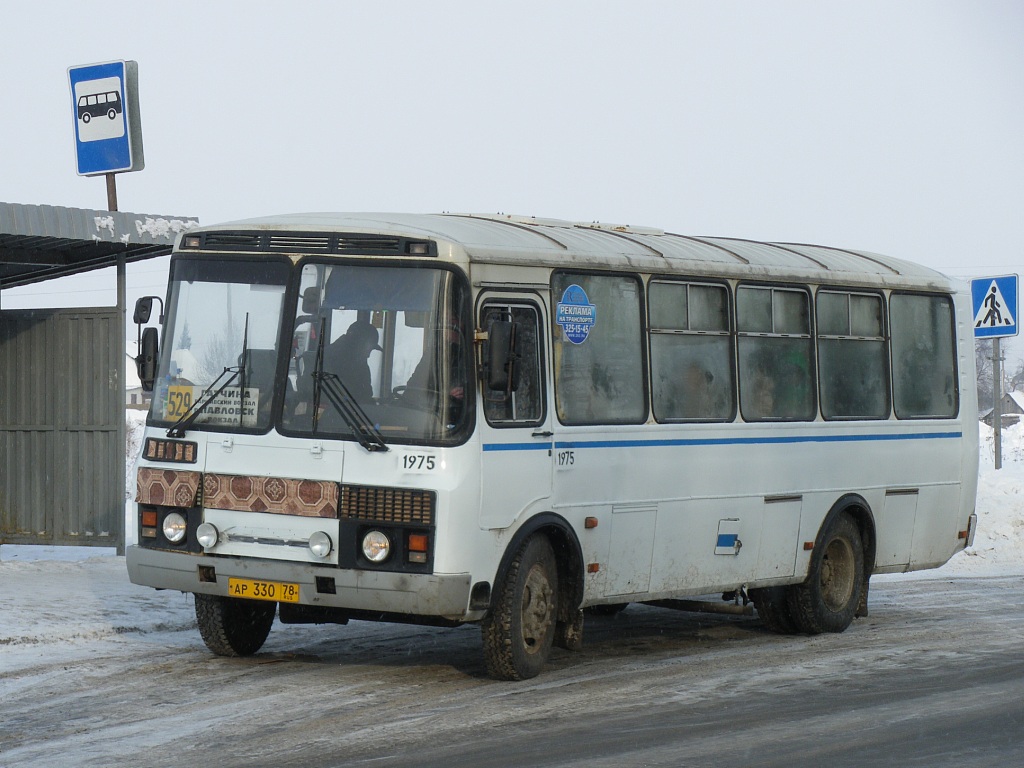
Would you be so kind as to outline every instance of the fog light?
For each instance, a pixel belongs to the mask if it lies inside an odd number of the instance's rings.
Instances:
[[[374,563],[380,563],[386,560],[390,553],[391,543],[387,536],[381,531],[374,530],[367,533],[364,537],[362,543],[362,551],[367,560]]]
[[[198,542],[206,549],[210,549],[218,543],[219,537],[219,531],[215,526],[205,521],[197,528],[196,535]]]
[[[171,543],[179,543],[185,538],[186,532],[186,520],[182,515],[176,512],[173,512],[166,515],[163,521],[162,529],[164,537]]]
[[[330,554],[333,548],[332,540],[328,534],[322,531],[317,531],[312,534],[308,541],[309,548],[313,555],[319,558],[325,558]]]

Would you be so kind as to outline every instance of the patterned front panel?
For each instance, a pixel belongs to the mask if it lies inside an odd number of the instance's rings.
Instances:
[[[201,473],[193,471],[186,471],[145,468],[139,468],[137,476],[137,487],[136,502],[145,504],[182,507],[186,508],[198,506],[197,496],[200,487]]]
[[[208,508],[238,511],[262,512],[310,517],[336,518],[338,508],[338,485],[332,482],[270,477],[241,476],[206,474],[203,481],[204,506]]]

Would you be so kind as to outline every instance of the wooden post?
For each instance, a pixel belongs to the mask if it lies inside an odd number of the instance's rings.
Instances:
[[[106,180],[107,199],[108,211],[116,212],[118,209],[117,205],[116,184],[115,182],[116,174],[112,173],[105,174]]]

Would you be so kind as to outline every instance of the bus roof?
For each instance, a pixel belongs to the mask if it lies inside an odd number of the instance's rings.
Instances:
[[[471,263],[610,269],[779,280],[788,278],[828,283],[884,285],[891,287],[913,287],[949,291],[957,282],[937,271],[911,262],[869,252],[810,244],[763,242],[744,239],[682,235],[653,228],[495,214],[309,213],[266,217],[197,228],[189,233],[220,232],[279,232],[291,234],[278,248],[270,244],[260,250],[303,252],[301,233],[318,234],[344,232],[420,238],[437,242],[443,256],[446,243],[462,248]],[[309,251],[323,253],[322,246]]]

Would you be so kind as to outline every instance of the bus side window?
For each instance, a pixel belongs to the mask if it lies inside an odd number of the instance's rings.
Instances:
[[[601,275],[576,272],[555,272],[551,279],[554,322],[552,326],[556,406],[559,420],[566,425],[643,423],[647,419],[646,368],[642,322],[642,287],[636,276],[627,274]],[[578,317],[590,319],[579,323]]]
[[[485,416],[488,422],[497,425],[534,425],[543,420],[544,410],[538,313],[534,307],[506,305],[485,305],[481,324],[484,330],[490,331],[495,322],[514,322],[515,331],[513,352],[518,369],[514,388],[502,390],[492,390],[487,384],[488,376],[484,376],[482,389]],[[486,342],[482,359],[486,361],[489,357],[489,348]]]
[[[958,409],[958,393],[956,385],[956,364],[952,306],[948,297],[942,296],[903,294],[894,293],[890,299],[890,326],[891,330],[894,402],[896,418],[950,418],[956,416]]]
[[[808,293],[801,289],[754,286],[740,286],[736,293],[740,395],[741,413],[745,421],[776,420],[813,420],[815,416],[814,375]]]
[[[735,411],[733,361],[733,337],[730,331],[728,293],[724,285],[652,281],[649,288],[651,365],[654,415],[659,422],[688,421],[730,421]]]
[[[883,419],[888,417],[890,409],[888,360],[883,321],[882,296],[822,290],[817,293],[817,325],[820,397],[822,414],[825,419]]]

